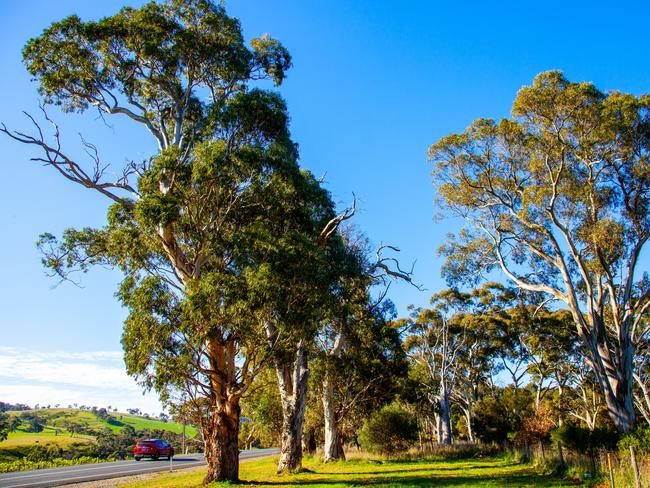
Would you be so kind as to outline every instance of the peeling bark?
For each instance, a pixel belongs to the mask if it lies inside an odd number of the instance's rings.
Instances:
[[[204,480],[205,484],[215,481],[238,481],[239,455],[238,435],[241,409],[239,403],[240,399],[239,386],[236,381],[235,350],[235,344],[233,340],[221,340],[216,336],[212,336],[207,342],[207,349],[210,355],[211,372],[209,376],[211,392],[209,400],[209,417],[203,421],[202,426],[205,452],[208,469]]]
[[[300,340],[295,356],[293,367],[293,375],[288,365],[276,364],[276,369],[280,390],[280,394],[283,411],[283,423],[281,437],[281,451],[277,471],[299,472],[302,468],[302,444],[305,408],[307,393],[308,368],[307,353],[304,342]]]

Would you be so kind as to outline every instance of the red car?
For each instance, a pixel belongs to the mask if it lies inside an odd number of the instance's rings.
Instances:
[[[166,442],[160,439],[147,439],[145,440],[138,441],[134,450],[134,457],[136,461],[140,461],[143,457],[149,457],[153,460],[157,460],[162,456],[167,457],[167,459],[171,459],[174,455],[174,450],[172,446]]]

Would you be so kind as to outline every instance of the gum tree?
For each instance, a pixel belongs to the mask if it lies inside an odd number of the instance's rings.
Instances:
[[[141,162],[128,165],[117,180],[109,180],[96,147],[86,142],[88,162],[72,158],[63,148],[58,127],[49,141],[34,118],[34,135],[1,128],[10,137],[41,150],[35,158],[73,182],[93,190],[115,202],[108,211],[106,227],[98,229],[67,230],[60,242],[45,234],[40,241],[45,265],[62,277],[96,263],[120,268],[125,276],[118,295],[129,311],[123,337],[127,369],[147,387],[160,391],[163,401],[190,404],[203,432],[208,469],[205,481],[238,479],[239,401],[269,353],[257,310],[250,307],[246,295],[252,278],[261,269],[250,257],[252,247],[269,245],[257,231],[269,208],[276,208],[289,198],[305,203],[310,196],[300,193],[296,148],[289,137],[285,104],[276,94],[247,88],[251,80],[269,79],[279,85],[291,60],[279,42],[265,36],[245,46],[238,21],[227,16],[223,8],[205,0],[171,1],[160,4],[151,2],[138,9],[128,8],[97,22],[84,22],[74,15],[52,25],[24,47],[24,63],[37,82],[45,103],[59,105],[64,112],[84,112],[93,107],[103,116],[125,117],[147,129],[160,151]]]
[[[640,322],[650,306],[650,288],[638,271],[639,257],[647,241],[650,230],[649,204],[650,168],[648,160],[650,137],[650,98],[615,92],[604,94],[589,83],[571,83],[558,71],[539,74],[531,85],[521,89],[514,102],[512,117],[498,121],[478,119],[462,134],[448,135],[430,147],[429,154],[441,204],[447,210],[466,219],[468,225],[441,249],[447,257],[446,274],[449,279],[472,279],[498,268],[521,289],[541,294],[547,299],[563,303],[571,312],[577,333],[588,352],[588,358],[601,388],[612,420],[620,431],[629,432],[635,423],[633,400],[633,361],[637,344],[641,339]]]
[[[345,418],[355,411],[359,412],[374,400],[377,405],[393,396],[394,370],[403,366],[403,360],[396,331],[387,325],[393,312],[393,303],[384,300],[392,280],[404,280],[419,289],[419,285],[413,284],[413,270],[402,269],[398,261],[390,252],[400,252],[395,246],[382,245],[373,252],[367,238],[348,226],[331,237],[328,256],[331,284],[328,295],[324,301],[325,310],[316,335],[317,355],[320,377],[320,389],[323,408],[324,432],[323,458],[325,462],[345,460],[343,426]],[[352,216],[352,209],[347,215]]]

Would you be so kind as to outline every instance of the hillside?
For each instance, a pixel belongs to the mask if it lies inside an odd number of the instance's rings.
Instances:
[[[0,443],[0,462],[24,456],[33,446],[44,446],[50,448],[56,448],[65,451],[76,446],[94,442],[96,433],[108,430],[115,434],[119,434],[126,426],[130,426],[137,431],[148,430],[162,430],[179,434],[183,431],[181,424],[119,412],[112,412],[103,419],[91,411],[63,408],[52,408],[24,411],[11,411],[7,412],[10,418],[21,418],[14,431],[9,434],[8,438]],[[187,425],[185,434],[189,437],[195,437],[197,433],[196,428]]]

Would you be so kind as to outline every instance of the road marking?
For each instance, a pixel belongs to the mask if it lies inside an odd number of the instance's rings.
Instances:
[[[52,469],[64,469],[64,471],[52,472],[53,471],[13,476],[4,478],[0,477],[0,485],[4,488],[27,488],[32,487],[36,484],[56,483],[74,481],[92,481],[96,480],[116,478],[133,474],[140,474],[152,472],[162,472],[168,470],[165,463],[157,464],[149,468],[145,468],[136,461],[120,461],[122,462],[103,463],[92,467],[72,466],[61,468],[49,468]],[[277,449],[270,450],[250,451],[245,451],[240,454],[240,460],[273,455],[278,453]],[[207,463],[203,458],[198,460],[184,461],[179,462],[180,466],[173,467],[171,471],[187,468],[205,465]],[[25,483],[10,485],[2,485],[5,481],[28,478],[29,477],[40,477],[45,479],[39,481],[38,479],[29,481]],[[104,470],[104,472],[95,474],[89,473],[79,476],[64,478],[57,477],[68,473],[75,474],[81,471],[97,471]],[[142,466],[135,470],[130,469],[136,465]],[[128,468],[125,472],[123,468]],[[113,468],[112,472],[109,468]],[[46,479],[50,477],[54,479]]]
[[[78,469],[71,469],[59,471],[44,471],[31,474],[18,475],[6,477],[0,477],[0,482],[13,479],[26,478],[38,476],[53,475],[59,473],[63,473],[66,471],[72,471],[77,472],[99,470],[105,470],[111,468],[115,468],[135,466],[137,465],[142,466],[141,462],[131,461],[120,461],[116,463],[116,462],[101,463],[90,466],[79,465],[73,466],[66,466],[62,468],[76,468]],[[180,459],[176,462],[196,462],[201,461],[200,459],[185,461],[181,461]],[[56,470],[61,468],[48,468],[51,469]],[[163,466],[161,464],[157,466]]]
[[[2,486],[4,488],[27,488],[31,486],[35,483],[57,483],[65,481],[84,480],[90,475],[84,475],[71,478],[57,478],[52,480],[34,481],[24,484]],[[160,467],[153,467],[151,468],[143,469],[135,471],[123,471],[112,473],[105,473],[108,477],[107,479],[121,476],[109,476],[113,474],[127,475],[132,474],[138,474],[150,472],[160,471]],[[184,465],[186,467],[198,466],[204,464],[203,460],[200,462],[191,462],[192,466]],[[86,480],[89,481],[97,480],[98,478]],[[175,469],[181,469],[180,467]]]

